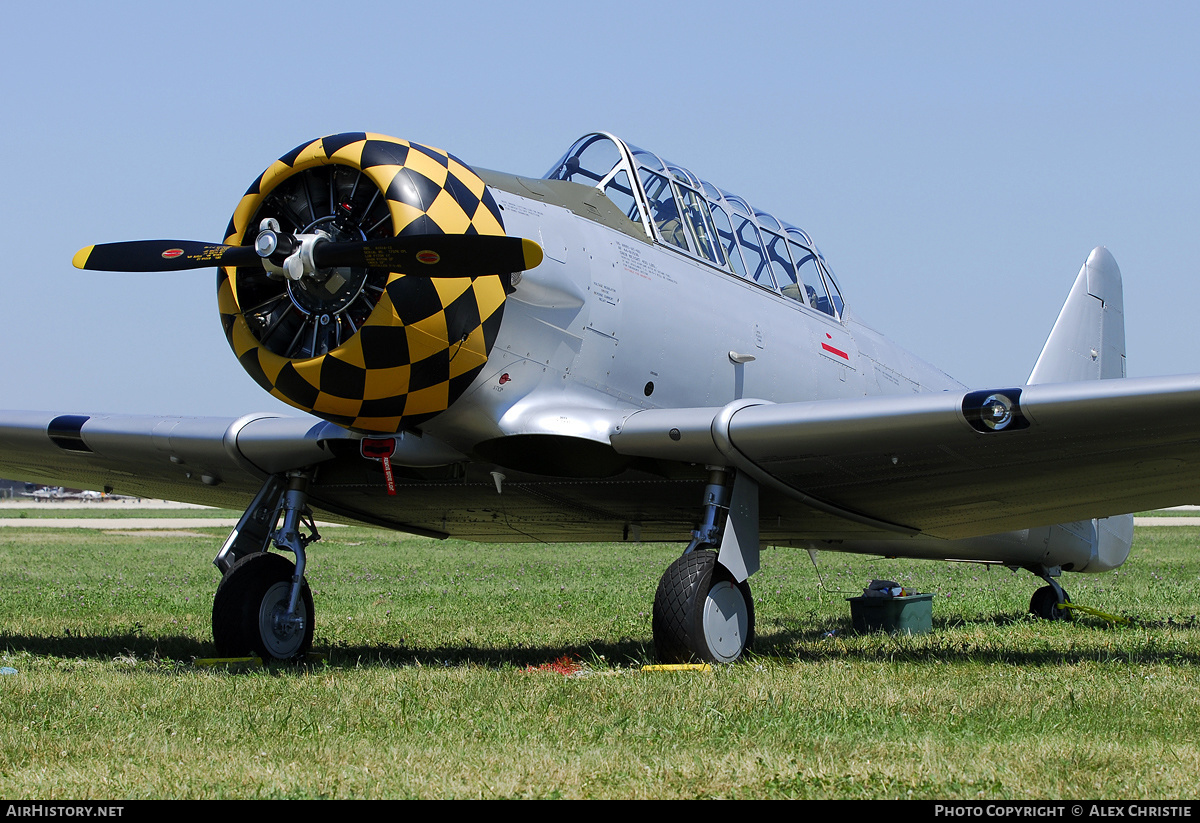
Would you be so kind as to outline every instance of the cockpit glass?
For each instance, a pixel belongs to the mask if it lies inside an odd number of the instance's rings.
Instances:
[[[724,209],[714,204],[711,212],[715,223],[718,236],[725,251],[729,262],[736,273],[743,278],[747,277],[747,273],[730,220]]]
[[[774,285],[768,267],[768,262],[758,235],[758,230],[750,219],[745,217],[740,217],[735,214],[734,220],[737,225],[736,234],[740,248],[747,266],[748,278],[757,284],[773,289]]]
[[[823,271],[827,276],[827,284],[830,297],[836,310],[839,315],[843,312],[844,304],[841,294],[841,287],[832,271],[825,262],[823,257],[821,257],[821,264]]]
[[[716,236],[716,232],[707,202],[691,189],[679,186],[680,198],[683,204],[683,217],[701,256],[720,267],[725,267],[725,257]]]
[[[759,224],[762,228],[777,232],[782,230],[779,221],[771,215],[761,211],[755,210],[754,214]]]
[[[699,188],[699,181],[688,171],[680,167],[672,165],[668,165],[668,171],[675,179],[693,188]]]
[[[572,181],[602,190],[624,214],[671,247],[835,318],[844,310],[840,286],[806,232],[752,207],[742,198],[721,189],[657,155],[602,132],[580,139],[546,175],[547,179]],[[650,211],[648,223],[641,216],[648,206]]]
[[[820,288],[820,277],[815,257],[808,249],[793,242],[788,243],[797,268],[798,278],[798,287],[804,291],[805,301],[811,306],[816,307],[817,293],[817,288]]]
[[[608,182],[604,188],[604,192],[625,215],[635,222],[641,222],[635,196],[630,183],[629,177],[625,170],[621,168]]]
[[[609,175],[610,171],[621,162],[621,153],[615,144],[604,135],[593,135],[577,142],[549,173],[545,175],[545,179],[566,180],[592,186],[596,186]]]
[[[628,147],[636,163],[639,167],[646,168],[662,173],[667,172],[662,162],[656,155],[651,152],[629,145]]]
[[[639,173],[651,211],[651,218],[664,241],[678,248],[688,250],[687,237],[671,184],[667,178],[642,167]]]
[[[764,230],[761,234],[766,248],[767,256],[775,281],[783,295],[799,302],[804,302],[797,281],[797,275],[787,248],[787,243],[781,235]]]
[[[798,272],[806,290],[809,304],[818,310],[833,316],[835,312],[822,278],[815,253],[809,249],[794,243],[790,244],[796,260]]]

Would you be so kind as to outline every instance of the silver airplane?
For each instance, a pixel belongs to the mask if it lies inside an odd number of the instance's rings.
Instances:
[[[0,474],[15,478],[246,509],[214,560],[223,575],[213,602],[213,633],[218,652],[294,659],[313,643],[314,606],[304,572],[319,517],[425,535],[483,541],[680,541],[682,553],[661,578],[652,609],[655,648],[661,660],[735,661],[753,641],[754,610],[748,578],[759,569],[761,545],[989,563],[1028,570],[1046,582],[1032,597],[1031,611],[1051,619],[1065,615],[1061,571],[1098,573],[1120,567],[1131,551],[1132,511],[1198,502],[1200,376],[1126,379],[1121,276],[1103,247],[1090,253],[1025,384],[969,388],[902,349],[859,320],[810,235],[663,158],[603,132],[582,137],[538,179],[472,168],[443,150],[375,134],[353,133],[320,138],[285,154],[251,185],[234,212],[223,243],[170,240],[90,245],[74,257],[77,268],[127,272],[218,267],[218,306],[229,344],[241,365],[266,391],[314,417],[256,414],[234,419],[13,412],[0,414]]]

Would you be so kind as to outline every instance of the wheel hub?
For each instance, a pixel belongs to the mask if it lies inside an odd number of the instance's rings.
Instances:
[[[295,654],[303,640],[306,615],[301,604],[298,604],[298,613],[293,617],[289,617],[287,613],[291,584],[286,582],[278,582],[268,589],[261,603],[259,617],[260,632],[264,643],[272,655],[284,660]]]
[[[744,647],[748,620],[748,610],[741,590],[730,581],[721,581],[711,588],[705,600],[702,616],[704,639],[712,655],[720,662],[731,662],[739,657]]]

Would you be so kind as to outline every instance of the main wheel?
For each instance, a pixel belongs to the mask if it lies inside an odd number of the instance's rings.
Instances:
[[[1072,616],[1069,609],[1058,607],[1059,603],[1054,587],[1048,585],[1037,589],[1030,600],[1029,613],[1048,620],[1070,620]],[[1064,602],[1069,603],[1070,599],[1065,590],[1063,591]]]
[[[297,626],[285,620],[295,566],[281,555],[264,552],[256,552],[237,561],[224,576],[214,598],[212,623],[214,639],[219,656],[237,656],[256,653],[264,659],[291,660],[305,655],[311,647],[313,638],[313,600],[307,580],[302,582],[301,595],[297,606],[301,623]]]
[[[685,662],[693,659],[721,663],[734,662],[752,644],[754,633],[754,613],[752,596],[747,582],[737,582],[727,570],[717,562],[717,552],[697,550],[684,555],[671,564],[661,579],[654,600],[652,626],[657,657],[664,662]]]

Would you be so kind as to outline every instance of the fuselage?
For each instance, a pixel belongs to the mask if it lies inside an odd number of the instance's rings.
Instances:
[[[607,443],[608,409],[717,408],[746,397],[777,403],[962,390],[963,384],[893,343],[855,317],[819,251],[806,234],[676,166],[607,135],[591,135],[578,142],[547,178],[537,180],[481,170],[502,212],[507,234],[535,239],[545,251],[544,263],[523,275],[508,298],[503,322],[484,371],[460,400],[423,428],[464,452],[493,454],[502,465],[536,472],[611,473],[613,467],[583,451],[546,466],[534,444],[546,437],[551,453],[581,439]],[[766,542],[924,558],[948,558],[1095,571],[1118,567],[1128,554],[1132,522],[1083,521],[960,540],[868,537],[830,540],[827,525],[806,528],[804,515],[785,516],[786,501],[764,500],[763,537]],[[602,162],[588,174],[587,163],[597,144],[604,146]],[[597,409],[594,422],[578,410]],[[615,186],[632,178],[641,185]]]
[[[897,346],[855,318],[808,235],[694,177],[679,166],[656,162],[669,170],[674,202],[688,205],[696,219],[655,223],[653,207],[633,211],[646,189],[624,202],[634,220],[599,188],[570,180],[532,179],[480,171],[501,208],[507,234],[535,239],[546,254],[541,266],[524,274],[507,301],[503,323],[484,372],[462,399],[425,428],[463,448],[491,438],[531,433],[535,407],[660,408],[719,407],[739,398],[759,398],[777,403],[959,389],[963,387],[941,371]],[[636,177],[662,182],[668,178],[642,166],[649,152],[633,150],[605,135]],[[601,169],[597,177],[614,176],[613,169]],[[667,241],[663,225],[677,227]]]

